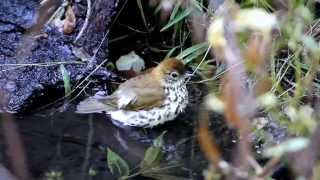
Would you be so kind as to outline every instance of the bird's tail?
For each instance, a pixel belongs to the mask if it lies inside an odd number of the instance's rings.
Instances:
[[[110,104],[106,104],[100,101],[101,100],[94,97],[90,97],[80,102],[77,106],[76,114],[77,113],[85,114],[92,113],[99,113],[106,112],[110,111],[115,110],[115,107]]]

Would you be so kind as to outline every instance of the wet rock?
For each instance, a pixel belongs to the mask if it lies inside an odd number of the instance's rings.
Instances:
[[[59,32],[57,28],[50,25],[43,27],[41,32],[36,36],[26,35],[28,31],[37,21],[40,0],[11,0],[9,1],[0,1],[0,91],[5,100],[5,105],[0,109],[12,112],[18,112],[27,109],[31,102],[41,95],[50,96],[46,91],[47,87],[53,88],[59,90],[63,90],[63,82],[59,66],[63,64],[69,73],[71,82],[73,84],[80,79],[85,77],[95,68],[97,64],[108,58],[107,49],[107,40],[103,42],[99,52],[95,60],[89,66],[80,60],[72,53],[72,47],[76,45],[73,42],[83,23],[86,12],[86,8],[76,13],[78,22],[76,32],[70,35],[65,35]],[[91,49],[97,49],[103,37],[104,32],[108,31],[110,21],[117,5],[117,0],[95,0],[92,4],[96,5],[92,10],[91,20],[84,35],[79,39],[83,48],[89,51],[88,54],[92,55]],[[94,75],[100,78],[109,79],[111,75],[106,69],[100,68]],[[73,6],[86,7],[86,4],[75,3]],[[18,55],[20,51],[28,51],[22,55]],[[99,11],[95,11],[96,6],[99,6]],[[99,21],[99,26],[94,25]],[[108,5],[104,7],[98,5]],[[43,102],[45,104],[50,102]]]
[[[2,32],[14,30],[22,30],[28,28],[29,28],[34,24],[36,19],[35,17],[37,9],[35,8],[39,6],[39,4],[40,0],[12,0],[8,1],[0,1],[0,32]]]

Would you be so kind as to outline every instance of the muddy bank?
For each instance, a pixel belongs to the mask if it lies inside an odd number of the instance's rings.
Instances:
[[[59,31],[57,27],[51,24],[47,24],[37,28],[41,30],[38,32],[34,32],[35,26],[42,15],[43,11],[39,0],[14,0],[12,1],[0,1],[0,90],[5,100],[4,105],[1,109],[12,112],[22,111],[26,109],[40,96],[50,96],[50,100],[63,96],[63,84],[62,75],[60,67],[62,65],[66,68],[70,77],[70,82],[74,84],[87,75],[100,63],[108,57],[108,37],[103,38],[109,28],[112,16],[116,13],[117,0],[99,0],[93,1],[92,10],[88,25],[81,38],[74,45],[73,41],[82,27],[86,14],[86,6],[85,2],[75,3],[72,6],[77,19],[75,31],[68,36]],[[76,47],[80,48],[91,57],[95,54],[93,59],[90,63],[81,61],[78,55],[77,57],[72,49]],[[107,79],[112,75],[106,69],[100,68],[94,75],[100,78]],[[62,6],[62,2],[56,0],[52,0],[56,3],[54,7],[56,9]],[[56,90],[57,94],[48,94],[47,88]],[[41,103],[49,103],[50,101]]]

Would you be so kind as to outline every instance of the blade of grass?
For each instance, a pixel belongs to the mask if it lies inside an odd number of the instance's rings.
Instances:
[[[196,51],[185,58],[183,60],[185,64],[191,63],[190,62],[206,52],[207,48],[206,46],[206,48],[202,48]]]
[[[208,43],[199,43],[201,44],[197,44],[190,47],[181,52],[177,57],[178,59],[182,59],[198,51],[203,51],[203,49],[205,53],[205,51],[208,47]]]
[[[190,9],[186,9],[184,10],[180,13],[173,19],[168,22],[168,24],[163,27],[160,31],[161,32],[165,31],[166,30],[172,26],[179,22],[189,15],[190,15],[190,14],[192,10]]]
[[[162,8],[161,2],[155,9],[153,14],[155,15],[160,12],[160,11]]]
[[[176,18],[176,14],[177,14],[182,1],[180,0],[178,1],[177,2],[175,5],[174,9],[172,11],[169,19],[170,21],[174,19],[175,16]]]
[[[178,47],[174,47],[166,54],[165,59],[171,57],[172,55]]]
[[[196,0],[190,0],[190,1],[195,8],[200,11],[203,12],[203,9],[207,10],[207,8],[201,4],[201,3]]]
[[[144,16],[144,12],[141,0],[137,0],[137,4],[140,11],[143,22],[145,27],[148,32],[149,32],[149,30],[145,15]]]
[[[65,91],[65,95],[69,94],[71,92],[71,88],[70,77],[69,73],[63,64],[61,64],[60,67],[60,69],[62,76],[64,84]]]

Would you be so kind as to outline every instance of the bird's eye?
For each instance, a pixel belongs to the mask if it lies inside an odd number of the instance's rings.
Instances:
[[[175,79],[180,75],[176,72],[171,72],[170,75],[170,76]]]

